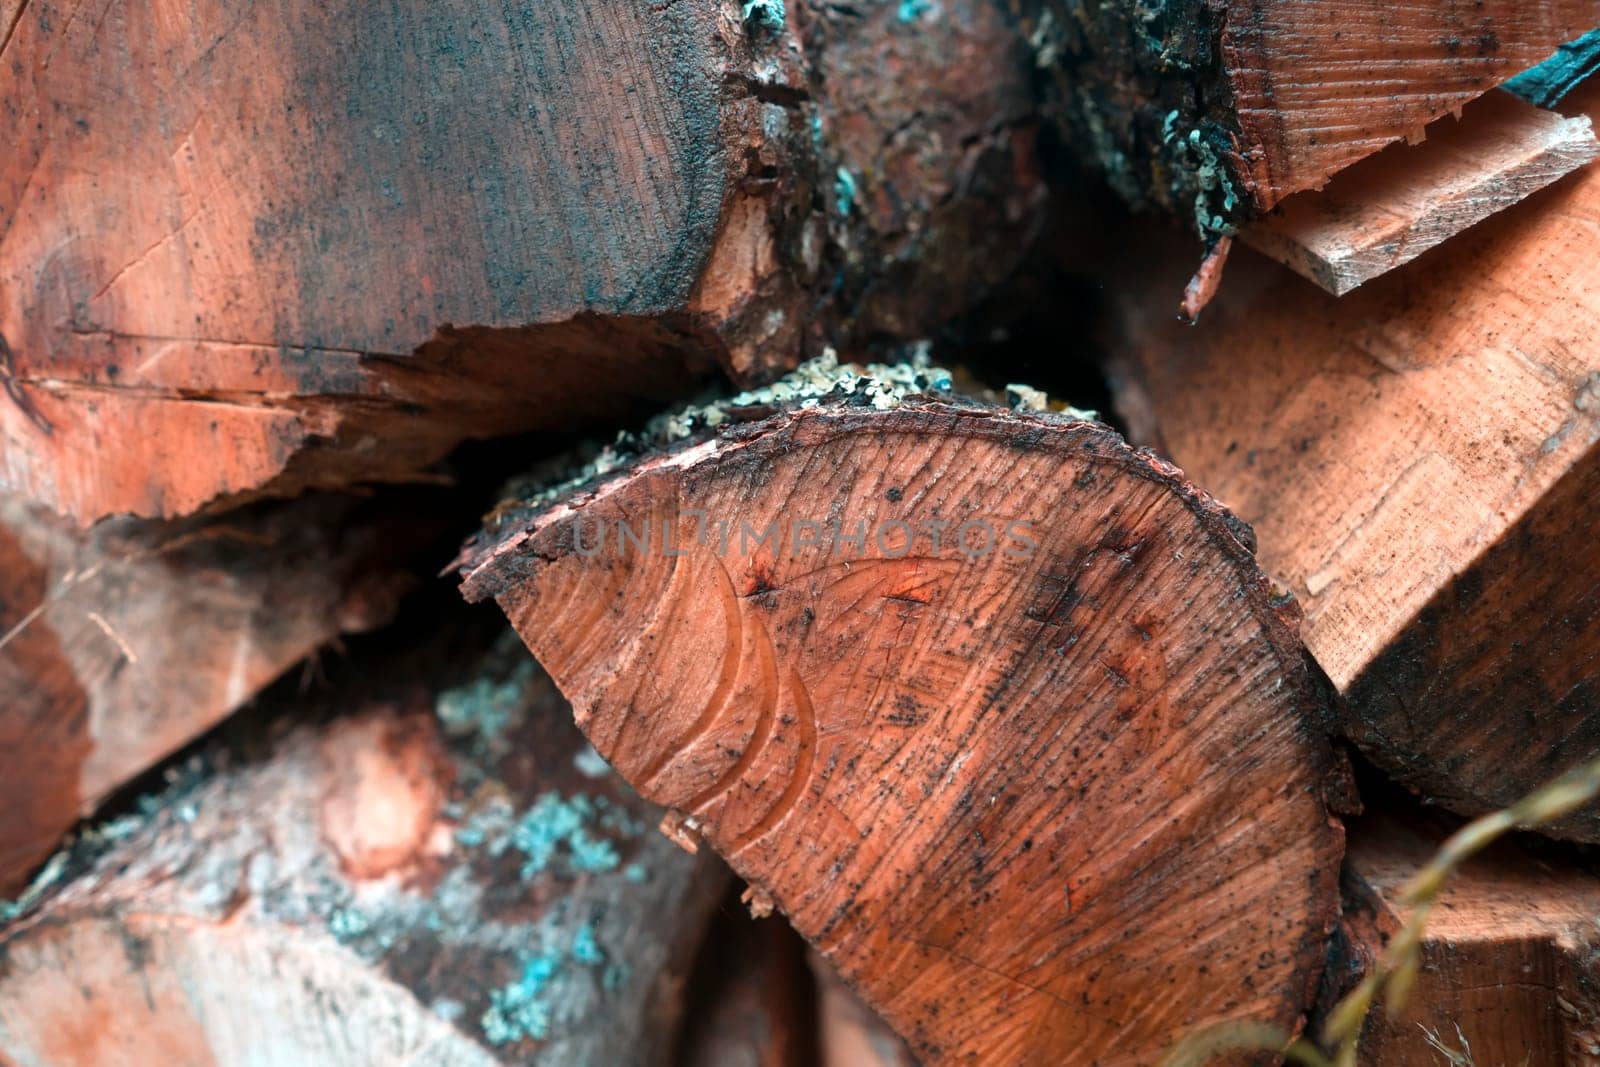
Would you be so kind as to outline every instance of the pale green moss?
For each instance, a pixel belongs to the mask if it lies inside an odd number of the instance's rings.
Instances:
[[[925,348],[919,348],[907,361],[891,364],[842,364],[831,349],[769,385],[657,415],[638,432],[625,432],[581,464],[573,462],[559,479],[520,480],[506,488],[507,502],[500,509],[536,508],[557,499],[594,480],[627,466],[635,458],[736,421],[742,409],[780,407],[814,408],[827,399],[859,398],[880,411],[895,407],[911,396],[922,394],[948,394],[953,386],[950,371],[932,364]]]
[[[1208,242],[1233,232],[1232,214],[1239,201],[1232,179],[1216,147],[1200,126],[1186,130],[1180,129],[1180,113],[1174,110],[1167,114],[1163,124],[1163,142],[1173,158],[1178,173],[1187,177],[1193,186],[1194,221],[1198,235]],[[1175,188],[1174,193],[1183,191]]]

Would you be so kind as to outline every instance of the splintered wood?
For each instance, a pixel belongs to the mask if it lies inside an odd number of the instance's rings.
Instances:
[[[14,892],[65,831],[116,789],[212,727],[291,666],[343,633],[366,630],[388,621],[410,579],[398,564],[407,542],[416,541],[414,525],[398,531],[393,519],[364,515],[357,500],[334,497],[311,498],[177,529],[112,523],[87,534],[14,498],[0,497],[0,748],[7,760],[0,782],[0,895]]]
[[[805,20],[808,44],[765,17],[743,21],[737,4],[614,1],[504,8],[472,2],[348,5],[203,2],[159,13],[143,0],[114,0],[93,18],[68,17],[49,2],[17,8],[0,69],[0,485],[88,522],[112,514],[173,517],[259,495],[412,478],[465,439],[612,425],[692,394],[720,369],[738,380],[767,378],[794,364],[818,330],[920,339],[1014,271],[1043,212],[1044,184],[1033,149],[1029,56],[1001,11],[982,0],[945,0],[938,27],[915,26],[886,8],[868,23],[821,6]]]
[[[1426,140],[1421,145],[1395,145],[1339,174],[1323,191],[1298,194],[1243,231],[1244,241],[1338,296],[1434,248],[1447,239],[1600,157],[1600,147],[1588,116],[1567,117],[1529,105],[1506,92],[1495,91],[1467,106],[1459,120],[1445,119],[1429,127]]]
[[[926,403],[885,411],[834,406],[783,414],[659,456],[549,506],[502,508],[502,519],[464,557],[468,597],[494,597],[566,694],[596,749],[649,799],[673,808],[779,910],[929,1060],[1149,1062],[1186,1031],[1226,1018],[1295,1026],[1306,1004],[1332,915],[1340,840],[1319,796],[1327,759],[1290,609],[1273,603],[1235,521],[1156,460],[1130,452],[1107,428],[1074,419]],[[946,523],[937,548],[922,523]]]
[[[1205,234],[1218,235],[1303,191],[1321,188],[1337,173],[1399,140],[1420,138],[1425,127],[1550,56],[1560,46],[1600,25],[1600,0],[1436,0],[1426,3],[1188,0],[1163,4],[1125,3],[1078,4],[1063,0],[1024,0],[1017,5],[1042,69],[1054,72],[1056,98],[1049,103],[1079,153],[1098,162],[1117,191],[1132,202],[1159,204]]]
[[[1168,326],[1136,301],[1124,305],[1119,375],[1121,403],[1136,437],[1161,449],[1256,528],[1264,569],[1293,592],[1305,609],[1304,641],[1345,699],[1343,729],[1370,757],[1410,787],[1463,813],[1476,814],[1506,806],[1600,749],[1600,545],[1593,533],[1600,490],[1600,262],[1592,239],[1600,201],[1600,170],[1591,168],[1476,227],[1443,247],[1337,301],[1260,258],[1236,253],[1224,288],[1197,329]],[[1547,831],[1600,841],[1600,813],[1588,807]],[[1572,106],[1589,114],[1600,101],[1600,86],[1591,86]]]

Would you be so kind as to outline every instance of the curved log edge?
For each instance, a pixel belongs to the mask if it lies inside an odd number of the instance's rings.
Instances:
[[[299,727],[257,755],[192,778],[90,836],[102,853],[0,935],[0,1061],[90,1067],[110,1062],[536,1064],[666,1065],[680,1019],[682,991],[712,913],[727,891],[727,872],[710,857],[691,858],[654,831],[660,815],[614,775],[574,729],[566,702],[513,638],[468,663],[399,658],[327,699],[333,720]]]
[[[1129,450],[1109,428],[1076,419],[911,400],[887,412],[839,403],[779,414],[646,460],[539,510],[511,508],[460,560],[468,598],[494,597],[563,691],[595,747],[647,797],[677,811],[680,830],[704,836],[751,885],[757,905],[771,900],[927,1061],[1023,1062],[1073,1056],[1104,1063],[1146,1063],[1190,1029],[1226,1018],[1299,1025],[1335,914],[1341,835],[1321,796],[1330,761],[1290,602],[1275,600],[1253,561],[1245,529],[1160,460]],[[982,519],[998,534],[984,552],[956,532]],[[948,522],[942,547],[913,523]]]
[[[831,337],[922,338],[1015,269],[1043,215],[1045,185],[1034,152],[1029,55],[1015,28],[990,0],[946,0],[938,17],[902,20],[887,1],[869,19],[822,4],[783,4],[602,2],[507,7],[470,0],[382,7],[198,3],[176,13],[151,11],[146,0],[115,0],[93,20],[64,17],[49,3],[19,8],[0,61],[0,123],[17,134],[0,165],[0,484],[88,522],[112,514],[171,517],[268,493],[410,478],[465,439],[618,423],[690,395],[720,369],[741,384],[774,378]]]
[[[1197,330],[1170,325],[1154,302],[1120,289],[1110,349],[1117,402],[1141,443],[1157,445],[1258,530],[1261,564],[1305,606],[1305,644],[1345,699],[1343,729],[1372,760],[1410,788],[1465,815],[1502,809],[1600,750],[1600,548],[1589,522],[1600,483],[1600,264],[1593,251],[1593,221],[1600,209],[1600,169],[1589,167],[1338,300],[1244,249],[1233,257],[1229,281]],[[1600,813],[1591,806],[1541,831],[1587,842],[1600,841]],[[1600,116],[1600,83],[1590,82],[1562,104],[1573,115]],[[1166,266],[1174,280],[1187,268],[1186,252],[1173,250]],[[1125,267],[1160,277],[1159,253]]]

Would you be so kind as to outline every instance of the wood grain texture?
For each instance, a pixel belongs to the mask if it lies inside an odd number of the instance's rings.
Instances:
[[[1344,727],[1373,759],[1414,789],[1467,814],[1503,807],[1600,749],[1600,554],[1591,525],[1600,463],[1600,359],[1592,340],[1600,323],[1600,257],[1595,256],[1600,174],[1588,169],[1338,301],[1259,257],[1237,255],[1221,293],[1197,330],[1170,327],[1147,310],[1129,306],[1123,320],[1122,403],[1146,443],[1155,443],[1257,529],[1262,565],[1305,605],[1305,642],[1348,703]],[[1553,829],[1586,840],[1600,839],[1600,817],[1586,811]],[[1599,85],[1576,105],[1592,110],[1600,100]]]
[[[1242,231],[1246,243],[1338,296],[1392,269],[1600,157],[1600,149],[1587,116],[1570,118],[1532,106],[1505,92],[1494,91],[1469,104],[1458,121],[1444,120],[1429,127],[1426,141],[1419,145],[1394,145],[1338,174],[1325,189],[1297,194]]]
[[[884,412],[845,406],[782,414],[657,458],[545,509],[503,512],[503,522],[464,556],[468,596],[494,596],[566,694],[594,745],[649,798],[674,809],[792,922],[928,1062],[1153,1062],[1180,1033],[1219,1018],[1254,1018],[1295,1026],[1321,959],[1340,842],[1319,795],[1326,757],[1289,606],[1274,605],[1233,520],[1158,461],[1129,451],[1107,428],[1077,420],[927,403]],[[599,523],[653,528],[655,549],[594,537]],[[998,532],[986,555],[974,526],[962,550],[962,525],[983,520]],[[772,527],[771,543],[738,539]],[[1022,525],[1031,548],[1006,538]],[[935,546],[932,521],[949,523]]]
[[[38,508],[6,496],[0,502],[0,746],[0,893],[11,893],[77,820],[90,814],[107,795],[206,731],[297,662],[338,637],[387,622],[410,578],[402,563],[420,540],[415,528],[402,530],[350,498],[324,497],[240,513],[228,521],[171,526],[110,522],[87,534]]]
[[[1376,1067],[1437,1067],[1446,1060],[1428,1042],[1428,1031],[1453,1050],[1471,1052],[1473,1064],[1577,1067],[1600,1060],[1600,1000],[1597,996],[1596,952],[1600,937],[1593,918],[1600,913],[1600,874],[1563,856],[1531,852],[1508,842],[1469,862],[1452,880],[1429,919],[1421,945],[1421,969],[1405,1008],[1394,1020],[1375,1010],[1362,1036],[1361,1062]],[[1432,855],[1446,834],[1436,823],[1413,813],[1368,816],[1350,827],[1341,946],[1329,978],[1352,981],[1371,965],[1410,914],[1398,901],[1399,889]]]
[[[464,439],[617,422],[688,395],[718,368],[741,380],[762,379],[793,363],[826,320],[850,335],[868,264],[898,263],[913,294],[915,278],[955,280],[864,318],[861,331],[919,337],[975,299],[1019,259],[1043,189],[1025,134],[1029,65],[1013,28],[984,0],[950,0],[948,28],[934,32],[886,17],[802,47],[798,29],[745,17],[734,0],[649,5],[613,0],[510,6],[470,0],[385,6],[200,2],[176,11],[147,0],[119,0],[94,12],[47,0],[25,7],[0,64],[0,121],[16,136],[0,164],[0,485],[87,520],[113,514],[175,516],[260,493],[410,477]],[[953,101],[948,83],[957,59],[995,88],[976,102]],[[900,111],[832,116],[839,99],[898,98]],[[862,203],[836,192],[852,166]],[[891,46],[903,58],[883,67],[865,60]],[[924,189],[928,173],[957,184]]]
[[[1292,193],[1321,186],[1330,176],[1392,142],[1412,135],[1513,75],[1546,59],[1562,44],[1600,25],[1600,3],[1590,0],[1364,0],[1334,4],[1307,0],[1255,0],[1230,4],[1221,46],[1230,74],[1233,105],[1243,137],[1243,169],[1259,206],[1266,208]]]
[[[1424,127],[1551,55],[1559,45],[1600,25],[1600,2],[1590,0],[1341,0],[1189,0],[1164,4],[1120,3],[1082,5],[1059,0],[1014,0],[1042,66],[1056,73],[1050,107],[1075,143],[1094,156],[1124,198],[1163,206],[1213,237],[1301,191],[1320,188],[1336,173],[1398,140],[1419,137]]]
[[[329,698],[340,718],[299,728],[256,757],[245,759],[172,797],[35,911],[0,933],[0,1060],[54,1067],[205,1063],[306,1064],[665,1064],[679,1018],[681,985],[727,876],[718,866],[686,855],[652,829],[658,816],[587,751],[560,696],[516,644],[478,664],[397,665]],[[429,670],[452,688],[421,685]],[[535,818],[545,809],[567,813],[548,823]]]

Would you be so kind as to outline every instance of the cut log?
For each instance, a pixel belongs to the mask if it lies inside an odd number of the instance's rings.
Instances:
[[[1325,189],[1297,194],[1242,231],[1244,241],[1338,296],[1418,256],[1447,239],[1600,157],[1600,149],[1587,116],[1569,118],[1531,105],[1498,89],[1467,105],[1460,120],[1443,120],[1430,128],[1422,145],[1394,145],[1340,173]]]
[[[1137,440],[1156,445],[1257,529],[1262,565],[1304,604],[1306,644],[1345,698],[1344,729],[1370,757],[1413,789],[1468,815],[1506,806],[1600,749],[1600,548],[1591,521],[1600,491],[1600,277],[1592,226],[1600,205],[1600,171],[1590,168],[1337,302],[1276,265],[1238,254],[1222,292],[1197,330],[1184,329],[1147,307],[1124,306],[1118,399]],[[1600,841],[1600,813],[1587,809],[1550,828],[1560,835]],[[1599,84],[1585,91],[1590,114],[1600,102]],[[1188,266],[1170,264],[1174,284]]]
[[[1557,856],[1531,853],[1509,842],[1468,863],[1452,880],[1429,918],[1421,944],[1421,970],[1401,1013],[1391,1020],[1381,1008],[1372,1012],[1362,1037],[1360,1062],[1378,1067],[1437,1067],[1444,1062],[1575,1067],[1600,1062],[1600,933],[1594,918],[1600,911],[1600,875]],[[1424,819],[1375,815],[1351,826],[1341,944],[1329,977],[1335,988],[1341,975],[1351,985],[1378,958],[1410,913],[1396,901],[1399,890],[1430,858],[1446,835]],[[1450,1062],[1437,1047],[1471,1056]]]
[[[847,398],[777,415],[644,460],[564,499],[503,509],[499,522],[462,559],[469,598],[494,597],[566,694],[592,743],[648,798],[676,810],[679,831],[705,837],[751,885],[755,905],[774,905],[928,1061],[1146,1063],[1187,1030],[1221,1019],[1262,1019],[1292,1028],[1302,1013],[1332,914],[1339,840],[1319,794],[1328,760],[1289,605],[1274,604],[1234,521],[1158,460],[1131,452],[1108,428],[1076,419],[910,399],[899,407],[861,383]]]
[[[719,365],[739,379],[768,377],[797,360],[808,326],[837,320],[836,337],[859,332],[915,338],[976,300],[1018,261],[1042,206],[1042,183],[1032,157],[1028,50],[989,0],[945,0],[939,18],[898,19],[887,2],[869,19],[799,6],[786,26],[781,0],[648,4],[624,0],[504,8],[463,0],[383,6],[206,2],[165,13],[140,0],[116,0],[93,18],[66,17],[51,3],[20,7],[0,55],[0,123],[15,134],[0,164],[0,485],[87,520],[111,514],[181,516],[220,499],[410,477],[462,439],[618,420],[689,392]]]
[[[260,760],[243,763],[165,799],[140,828],[116,827],[114,848],[0,937],[0,1060],[57,1067],[181,1063],[659,1064],[669,1061],[683,981],[726,880],[721,865],[685,855],[653,829],[658,815],[610,773],[578,735],[560,696],[514,642],[498,659],[455,675],[460,686],[386,699],[373,697],[371,681],[335,699],[348,714],[321,727],[302,727]]]
[[[1365,0],[1335,3],[1300,0],[1190,0],[1168,4],[1102,3],[1087,7],[1064,0],[1022,2],[1041,63],[1056,70],[1057,106],[1074,144],[1088,145],[1119,191],[1135,203],[1155,202],[1214,234],[1303,190],[1320,188],[1333,174],[1395,141],[1419,136],[1425,125],[1452,112],[1600,24],[1598,0],[1453,0],[1401,6]]]
[[[412,520],[403,527],[354,498],[329,496],[245,511],[221,521],[177,526],[112,522],[87,533],[15,498],[0,497],[0,811],[0,895],[12,892],[77,820],[90,814],[107,795],[212,727],[284,671],[341,634],[366,630],[387,621],[412,577],[401,567],[408,545],[414,551],[436,524]]]

